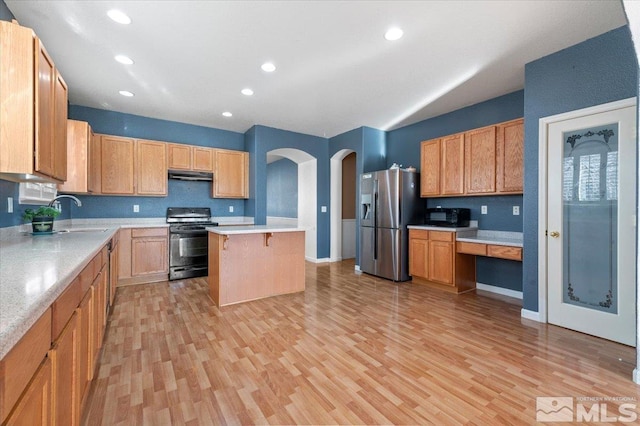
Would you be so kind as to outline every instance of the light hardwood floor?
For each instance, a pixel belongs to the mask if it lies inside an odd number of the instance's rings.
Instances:
[[[119,288],[100,360],[98,376],[92,386],[84,416],[85,425],[326,424],[534,424],[536,417],[536,397],[548,396],[640,398],[640,388],[631,381],[636,349],[578,333],[522,319],[519,304],[510,299],[477,294],[454,295],[408,283],[400,284],[353,272],[353,261],[325,265],[306,264],[306,292],[218,308],[209,299],[206,278]],[[617,402],[607,402],[609,414],[617,412]]]

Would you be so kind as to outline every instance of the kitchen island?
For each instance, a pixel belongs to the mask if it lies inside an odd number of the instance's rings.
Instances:
[[[272,296],[304,291],[305,287],[305,229],[296,227],[256,225],[254,226],[239,226],[209,227],[209,254],[208,261],[210,296],[218,307]]]

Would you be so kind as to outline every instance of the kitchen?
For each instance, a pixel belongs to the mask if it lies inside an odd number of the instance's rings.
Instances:
[[[248,151],[250,155],[250,197],[248,201],[211,199],[208,185],[200,182],[189,185],[178,182],[168,181],[168,198],[81,196],[83,207],[63,203],[63,219],[118,217],[125,218],[148,217],[163,218],[167,206],[188,206],[195,196],[211,206],[214,219],[227,216],[254,217],[257,224],[266,222],[265,172],[267,165],[257,159],[276,149],[293,147],[307,152],[318,161],[317,182],[330,182],[330,173],[328,165],[334,154],[345,148],[356,152],[360,171],[370,171],[388,168],[393,162],[418,166],[417,155],[421,141],[525,116],[525,123],[529,122],[528,108],[535,97],[563,91],[553,87],[554,79],[560,84],[562,58],[548,58],[545,62],[557,61],[556,70],[546,63],[546,74],[534,73],[525,80],[525,90],[520,90],[425,121],[387,132],[365,127],[343,133],[329,139],[257,125],[245,134],[201,127],[70,105],[69,118],[89,122],[96,133],[205,146],[203,134],[211,134],[210,138],[216,140],[216,148]],[[507,286],[514,286],[516,291],[522,291],[524,308],[536,312],[536,285],[532,275],[537,269],[535,245],[536,231],[527,230],[534,222],[525,206],[537,206],[535,190],[529,196],[526,186],[536,171],[528,177],[525,168],[525,196],[480,197],[437,200],[437,205],[453,207],[468,207],[472,209],[472,219],[479,221],[479,228],[510,231],[525,231],[524,265],[499,262],[500,270],[495,271],[496,262],[490,259],[483,265],[478,265],[478,281]],[[327,185],[317,184],[317,239],[315,261],[331,258],[331,219],[328,212],[321,211],[323,206],[332,208],[334,203]],[[614,30],[594,43],[617,61],[627,63],[626,58],[630,51],[626,33]],[[633,84],[606,88],[614,91],[597,100],[620,99],[635,95]],[[19,214],[9,214],[3,208],[0,221],[3,227],[19,225]],[[17,200],[18,196],[16,185],[1,181],[2,198],[9,196]],[[600,81],[596,71],[589,71],[583,85],[591,86],[593,81]],[[577,55],[583,50],[594,49],[593,45],[577,46],[566,55]],[[557,107],[550,105],[548,110],[537,108],[535,113],[543,115],[554,113]],[[511,214],[512,206],[519,206],[523,214],[518,217]],[[533,154],[528,149],[525,153],[525,162],[529,164]],[[485,217],[480,213],[482,205],[488,205],[488,213]],[[602,49],[601,42],[608,46],[625,46],[625,48]],[[531,127],[527,123],[527,148],[529,143]],[[133,212],[134,205],[138,205],[139,213]],[[537,63],[528,68],[536,71]],[[543,80],[548,87],[540,88]],[[504,278],[506,274],[518,279]],[[201,203],[191,206],[206,207]],[[426,205],[433,206],[431,199]],[[626,76],[625,81],[634,80]],[[534,123],[537,116],[531,116]]]

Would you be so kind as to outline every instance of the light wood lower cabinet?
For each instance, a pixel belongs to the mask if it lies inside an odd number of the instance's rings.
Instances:
[[[107,280],[107,249],[105,246],[89,263],[0,362],[0,424],[33,425],[80,425],[81,413],[94,372],[102,344],[106,324]]]
[[[409,269],[412,276],[413,282],[443,289],[450,292],[459,293],[475,289],[475,262],[472,257],[456,253],[455,239],[456,233],[447,231],[434,231],[414,229],[409,229]]]
[[[163,281],[168,279],[169,259],[168,251],[169,243],[168,227],[158,227],[156,228],[141,228],[121,229],[119,234],[118,277],[118,285],[124,285]]]
[[[457,252],[467,254],[499,258],[518,261],[522,261],[522,247],[509,246],[493,244],[477,243],[473,242],[459,241],[457,244]]]
[[[52,416],[56,425],[78,425],[80,421],[80,402],[78,398],[81,371],[78,363],[79,359],[80,335],[78,316],[78,312],[74,312],[63,331],[54,343],[49,353],[52,364],[53,380],[52,378],[53,392]]]
[[[6,426],[13,425],[19,426],[32,425],[52,425],[52,408],[51,404],[52,388],[52,363],[49,358],[45,358],[26,389],[21,399],[10,416],[6,421]]]

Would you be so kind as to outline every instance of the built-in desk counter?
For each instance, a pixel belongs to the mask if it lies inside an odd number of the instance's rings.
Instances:
[[[522,233],[516,232],[477,230],[458,232],[456,239],[456,251],[459,253],[499,258],[511,260],[522,261],[522,252],[523,240]]]
[[[206,228],[209,232],[209,277],[210,297],[219,306],[223,306],[277,295],[305,291],[305,232],[303,228],[282,226],[250,225],[248,226],[228,226]]]

